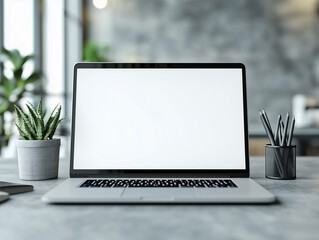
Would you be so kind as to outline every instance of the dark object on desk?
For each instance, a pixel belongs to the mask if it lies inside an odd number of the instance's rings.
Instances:
[[[33,191],[33,186],[31,185],[21,184],[6,182],[0,181],[0,191],[5,192],[11,194],[23,193],[26,192]]]
[[[264,109],[263,111],[259,111],[261,120],[271,144],[266,145],[265,154],[265,174],[267,178],[283,180],[283,179],[288,180],[296,178],[296,146],[291,145],[295,122],[295,118],[292,119],[289,133],[287,136],[289,125],[290,120],[290,116],[288,112],[286,118],[284,125],[280,114],[278,117],[275,133],[273,133],[270,124],[270,122]]]
[[[281,180],[291,180],[296,179],[296,146],[276,146],[266,145],[265,150],[265,175],[267,178]]]

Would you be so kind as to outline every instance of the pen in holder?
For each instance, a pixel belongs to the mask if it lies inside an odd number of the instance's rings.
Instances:
[[[278,118],[275,131],[273,132],[267,115],[264,109],[263,111],[259,111],[261,120],[271,144],[267,144],[265,147],[265,174],[267,178],[282,180],[288,180],[296,178],[296,145],[291,145],[295,122],[295,117],[293,117],[290,125],[290,129],[288,130],[289,126],[290,116],[288,112],[284,123],[280,114]]]
[[[273,146],[269,144],[265,146],[265,174],[267,178],[275,179],[280,180],[291,180],[296,178],[296,145],[288,146]]]

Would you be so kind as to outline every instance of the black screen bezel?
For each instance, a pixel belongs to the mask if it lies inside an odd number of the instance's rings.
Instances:
[[[249,177],[249,147],[248,134],[247,111],[246,84],[246,76],[244,64],[240,63],[78,63],[74,65],[73,86],[72,116],[71,137],[70,168],[70,177],[81,177],[85,178],[90,177],[166,177]],[[244,118],[245,164],[245,169],[217,169],[213,170],[203,169],[204,170],[196,169],[178,170],[174,169],[170,170],[148,169],[135,170],[125,169],[118,170],[112,169],[113,170],[90,169],[84,170],[74,169],[74,141],[75,133],[76,99],[77,77],[77,69],[84,69],[104,68],[228,68],[232,69],[235,68],[242,69],[243,99]]]

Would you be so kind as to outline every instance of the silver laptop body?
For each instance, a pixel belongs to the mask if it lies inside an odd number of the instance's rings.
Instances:
[[[235,63],[224,64],[202,63],[77,63],[74,68],[72,123],[70,168],[70,178],[65,181],[44,195],[41,200],[48,203],[270,203],[275,201],[275,196],[249,178],[249,158],[245,68],[243,64]]]

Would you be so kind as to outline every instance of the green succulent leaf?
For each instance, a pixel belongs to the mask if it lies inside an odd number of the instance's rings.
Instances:
[[[53,136],[59,123],[59,120],[61,111],[61,107],[60,105],[57,111],[53,117],[52,118],[52,122],[51,120],[49,127],[47,124],[46,128],[48,129],[44,137],[44,139],[52,139]]]
[[[39,131],[41,131],[41,135],[39,135],[39,137],[41,136],[41,140],[44,136],[44,128],[45,130],[44,121],[44,116],[42,106],[42,98],[41,98],[38,106],[37,109],[38,116],[40,120]],[[44,112],[46,112],[45,110]]]
[[[17,128],[22,139],[26,140],[30,140],[27,133],[24,132],[18,124],[15,124]]]
[[[37,111],[32,103],[28,101],[28,104],[25,105],[29,108],[27,109],[32,112],[36,117],[37,119],[39,117]]]
[[[56,106],[51,113],[49,118],[45,126],[45,131],[44,129],[45,132],[45,136],[47,132],[49,128],[49,127],[51,124],[54,118],[55,117],[53,117],[55,112],[59,105],[60,104],[56,105]]]
[[[44,111],[43,109],[42,115],[43,120],[44,119],[46,115],[47,111],[46,109]]]
[[[40,122],[41,120],[38,115],[34,107],[30,102],[29,104],[31,105],[26,105],[29,111],[29,117],[30,121],[35,129],[36,134],[36,138],[39,140],[43,139],[42,138],[43,130],[41,128],[41,124]]]
[[[41,98],[37,108],[37,112],[39,116],[43,116],[42,109],[42,98]]]
[[[18,124],[21,129],[24,130],[24,124],[23,119],[21,113],[21,111],[16,110],[19,109],[16,105],[14,106],[15,108],[18,120]]]
[[[23,130],[29,135],[27,136],[31,138],[29,139],[35,140],[36,138],[36,133],[34,129],[30,120],[29,116],[22,111],[19,107],[15,106],[15,109],[17,113],[19,119],[19,116],[22,120],[24,128]],[[20,123],[19,126],[22,127],[22,126]],[[19,123],[22,121],[20,119]]]
[[[52,139],[54,134],[55,134],[57,127],[61,121],[65,120],[64,119],[60,119],[60,120],[57,121],[59,122],[56,122],[53,128],[53,130],[49,136],[49,139]]]

